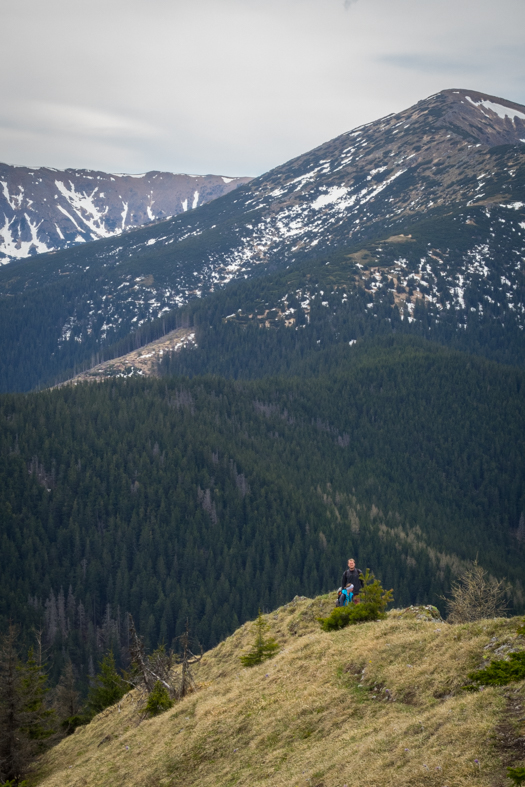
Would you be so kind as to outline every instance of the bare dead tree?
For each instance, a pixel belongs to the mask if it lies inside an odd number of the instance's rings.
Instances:
[[[130,659],[132,667],[126,678],[127,682],[142,693],[142,701],[146,701],[155,689],[156,685],[160,683],[168,693],[170,699],[181,699],[197,689],[192,670],[192,666],[200,661],[203,654],[202,647],[197,643],[198,649],[192,642],[188,621],[184,633],[178,637],[181,647],[181,655],[176,656],[172,651],[160,646],[151,655],[146,653],[143,642],[137,633],[132,616],[129,614]],[[175,674],[175,668],[180,665],[181,669],[179,674]]]
[[[145,649],[144,648],[142,639],[138,635],[136,631],[132,615],[128,612],[129,628],[129,633],[130,645],[129,643],[130,659],[133,672],[131,673],[129,682],[136,687],[142,682],[146,691],[149,695],[153,687],[152,677],[147,669]]]
[[[179,638],[182,648],[182,656],[179,658],[182,665],[181,678],[178,693],[178,698],[181,699],[188,694],[196,690],[196,686],[191,667],[202,659],[203,651],[199,643],[200,653],[197,655],[191,651],[191,639],[189,631],[189,624],[187,620],[185,632]]]
[[[138,636],[131,613],[129,615],[130,655],[132,671],[128,677],[128,682],[136,688],[142,688],[149,696],[158,680],[168,692],[171,699],[178,696],[178,687],[173,685],[172,673],[175,661],[172,651],[168,651],[162,646],[148,656],[145,651],[143,640]]]

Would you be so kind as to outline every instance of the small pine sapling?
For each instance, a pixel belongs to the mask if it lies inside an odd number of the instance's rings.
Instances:
[[[279,649],[279,645],[274,638],[266,637],[265,634],[270,628],[269,624],[263,619],[260,609],[258,617],[254,624],[255,632],[255,639],[251,650],[246,654],[240,656],[241,665],[248,667],[254,666],[275,656]]]
[[[365,573],[362,577],[363,586],[360,593],[361,604],[365,605],[373,614],[377,614],[377,619],[384,618],[386,608],[393,600],[393,589],[388,590],[384,590],[379,580],[376,579],[373,573],[367,568]]]
[[[173,701],[170,697],[167,689],[158,679],[148,697],[145,709],[150,716],[156,716],[164,712],[173,706]]]

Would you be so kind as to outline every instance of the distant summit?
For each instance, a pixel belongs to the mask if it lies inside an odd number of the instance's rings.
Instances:
[[[525,106],[473,90],[451,89],[435,94],[405,110],[351,130],[253,180],[222,183],[231,192],[195,210],[188,209],[204,200],[206,179],[185,178],[185,192],[177,197],[180,214],[158,222],[163,204],[157,190],[167,177],[158,172],[142,178],[88,174],[90,187],[71,186],[63,174],[48,171],[52,189],[46,199],[69,229],[74,244],[81,226],[84,238],[95,237],[100,226],[122,234],[86,243],[0,269],[0,287],[4,324],[0,354],[13,377],[7,390],[34,385],[61,370],[97,359],[99,350],[124,338],[156,319],[165,322],[170,312],[236,282],[317,265],[319,269],[307,286],[296,287],[294,297],[302,305],[314,297],[322,268],[335,274],[335,265],[342,265],[337,286],[363,294],[369,315],[377,309],[409,322],[430,319],[441,329],[454,316],[449,334],[478,324],[482,345],[501,346],[493,331],[514,336],[512,347],[521,346],[525,322],[523,267],[525,263]],[[224,320],[253,319],[274,311],[293,325],[294,298],[287,290],[259,304],[260,315],[241,301],[226,308]],[[115,209],[94,216],[92,206],[112,189]],[[324,310],[336,278],[317,290]],[[30,218],[29,207],[20,208],[10,186],[11,210]],[[152,223],[123,234],[129,220],[148,220]],[[193,327],[174,318],[168,329]],[[143,213],[137,216],[139,190],[143,195]],[[141,346],[128,341],[125,352]],[[45,291],[45,311],[39,306]]]
[[[108,173],[82,169],[59,170],[43,167],[38,168],[18,167],[0,164],[0,264],[26,257],[120,234],[124,231],[187,211],[225,194],[251,179],[246,177],[200,176],[153,171],[138,175]]]

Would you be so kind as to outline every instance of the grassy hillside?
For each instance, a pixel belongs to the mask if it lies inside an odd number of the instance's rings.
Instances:
[[[239,656],[253,639],[253,623],[244,624],[234,635],[206,654],[195,670],[199,690],[151,721],[142,719],[133,691],[48,753],[41,765],[38,787],[181,787],[218,785],[332,787],[357,784],[368,787],[464,787],[507,785],[506,766],[525,762],[523,715],[525,682],[468,693],[461,690],[469,671],[512,649],[524,650],[525,637],[517,635],[518,619],[493,619],[472,624],[450,625],[420,614],[421,610],[391,611],[385,621],[354,626],[335,633],[323,633],[315,619],[333,606],[334,594],[313,599],[298,598],[265,617],[282,648],[275,658],[251,669],[240,667]]]

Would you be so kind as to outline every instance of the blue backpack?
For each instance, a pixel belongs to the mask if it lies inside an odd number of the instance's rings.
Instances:
[[[342,601],[341,606],[346,606],[346,605],[351,603],[354,595],[353,591],[347,590],[347,588],[343,589],[341,595],[341,599]]]
[[[336,606],[340,607],[345,606],[351,603],[354,595],[353,591],[348,590],[345,588],[339,591]]]

